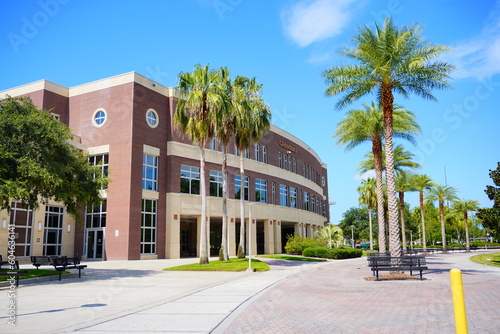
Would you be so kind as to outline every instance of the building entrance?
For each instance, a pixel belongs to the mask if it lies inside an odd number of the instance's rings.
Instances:
[[[103,229],[86,229],[86,256],[87,260],[94,260],[103,258],[104,244],[104,233]]]

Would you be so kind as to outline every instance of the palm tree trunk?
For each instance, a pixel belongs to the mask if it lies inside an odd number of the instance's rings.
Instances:
[[[468,215],[466,210],[464,213],[465,235],[466,241],[466,251],[469,252],[470,250],[469,236],[468,223]]]
[[[405,206],[404,201],[404,192],[400,190],[399,195],[400,209],[401,229],[402,242],[403,252],[407,252],[406,237],[405,229],[404,210]]]
[[[377,198],[377,210],[378,232],[378,244],[380,253],[386,253],[385,223],[384,200],[383,187],[382,172],[383,168],[382,161],[382,145],[379,139],[372,142],[372,152],[374,157],[374,161],[376,176]]]
[[[369,217],[369,224],[370,242],[370,250],[373,251],[373,236],[372,219],[372,213],[371,215],[372,210],[370,206],[368,209]],[[330,247],[331,249],[331,244]]]
[[[219,260],[224,261],[229,261],[228,249],[227,234],[227,187],[227,145],[224,145],[223,150],[222,175],[223,180],[222,181],[223,185],[222,202],[222,227],[221,248],[219,254]]]
[[[245,258],[245,219],[244,200],[245,196],[244,179],[245,178],[244,171],[244,162],[243,153],[240,149],[240,177],[241,181],[240,188],[240,234],[238,252],[238,258]]]
[[[382,104],[384,119],[384,130],[385,146],[386,164],[385,168],[386,174],[388,204],[389,222],[389,244],[390,252],[392,257],[397,257],[401,256],[400,235],[398,219],[398,210],[396,197],[394,169],[393,146],[392,140],[393,134],[393,128],[392,124],[393,120],[393,97],[391,87],[383,84],[382,89]]]
[[[425,254],[426,250],[426,230],[425,226],[424,209],[424,201],[423,190],[421,190],[419,194],[420,210],[421,214],[422,230],[422,235],[423,251]]]
[[[208,264],[209,262],[208,248],[207,233],[207,203],[205,173],[205,154],[204,143],[200,143],[200,183],[201,207],[201,217],[200,240],[200,250],[199,248],[200,257],[199,264]]]
[[[442,247],[444,253],[446,250],[446,239],[445,230],[444,211],[444,206],[443,202],[440,201],[439,203],[440,219],[441,224],[442,242]]]

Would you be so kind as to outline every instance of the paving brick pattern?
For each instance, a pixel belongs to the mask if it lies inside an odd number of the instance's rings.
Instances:
[[[425,280],[397,281],[368,281],[363,278],[371,275],[366,258],[338,261],[302,273],[283,281],[262,293],[246,306],[241,312],[226,328],[225,333],[359,333],[382,333],[387,334],[416,333],[455,333],[455,325],[451,292],[449,270],[456,267],[462,270],[469,334],[500,334],[500,269],[476,264],[467,259],[471,254],[453,253],[427,256],[429,270],[424,275]]]

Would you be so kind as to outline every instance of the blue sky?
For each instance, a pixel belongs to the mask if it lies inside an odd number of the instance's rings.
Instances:
[[[375,97],[370,95],[341,111],[334,109],[337,97],[324,97],[326,86],[321,74],[327,68],[347,62],[336,53],[342,46],[349,46],[359,26],[382,22],[389,14],[398,25],[417,23],[424,26],[423,35],[434,43],[449,46],[452,50],[443,57],[457,66],[458,70],[453,75],[453,89],[435,92],[438,102],[426,101],[414,96],[407,99],[396,98],[397,103],[414,112],[423,131],[417,138],[417,146],[401,142],[423,167],[418,173],[427,173],[435,182],[456,187],[461,198],[477,200],[483,206],[492,207],[484,192],[485,186],[492,183],[487,170],[495,169],[500,158],[500,111],[500,2],[493,0],[472,1],[468,0],[258,0],[107,1],[49,0],[30,1],[5,0],[0,3],[0,90],[44,79],[69,87],[132,71],[136,71],[166,86],[175,86],[179,72],[191,70],[195,64],[208,64],[212,67],[227,66],[233,75],[255,76],[264,85],[263,96],[270,105],[273,113],[272,123],[300,138],[314,149],[329,167],[329,199],[338,203],[332,207],[332,223],[337,224],[347,209],[358,205],[357,189],[363,176],[357,174],[358,164],[370,149],[369,143],[348,152],[334,144],[332,137],[336,126],[348,110],[359,108],[364,103],[370,103]],[[413,207],[418,204],[417,194],[407,194],[406,199]]]

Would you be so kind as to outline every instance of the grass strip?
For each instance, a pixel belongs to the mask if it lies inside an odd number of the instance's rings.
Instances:
[[[470,260],[477,263],[487,265],[493,266],[500,267],[500,253],[490,253],[488,254],[481,254],[470,257]]]
[[[165,268],[164,271],[229,271],[234,272],[245,271],[248,267],[248,259],[231,258],[229,261],[212,261],[208,264],[202,265],[198,263],[178,266],[174,267]],[[252,259],[251,263],[252,267],[255,271],[267,271],[270,269],[269,265],[264,262],[260,261],[256,259]]]
[[[58,271],[54,270],[44,269],[21,269],[18,271],[29,271],[25,274],[18,277],[21,279],[32,278],[39,277],[55,275],[58,275]],[[7,281],[9,278],[9,276],[0,276],[0,281]],[[70,273],[70,271],[64,271],[61,273]]]
[[[284,255],[272,254],[270,255],[258,255],[258,257],[285,260],[299,261],[316,262],[321,262],[328,261],[325,259],[316,258],[304,257],[296,256]]]

